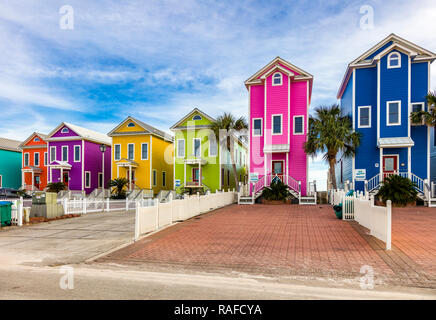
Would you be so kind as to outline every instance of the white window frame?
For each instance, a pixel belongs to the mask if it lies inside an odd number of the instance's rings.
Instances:
[[[74,145],[73,150],[74,152],[73,157],[73,161],[76,162],[80,162],[81,160],[81,146],[79,145]],[[77,161],[76,158],[76,148],[79,148],[79,158]]]
[[[51,146],[50,149],[50,162],[56,161],[56,156],[57,158],[56,153],[57,153],[56,146]],[[53,157],[51,157],[53,153],[52,149],[53,151],[54,149],[54,159],[51,158]]]
[[[185,139],[177,139],[177,151],[176,149],[177,155],[176,153],[177,158],[184,158],[186,153],[186,146]],[[183,141],[183,155],[180,155],[179,152],[179,142],[182,141]]]
[[[98,172],[98,188],[102,188],[103,180],[103,174],[102,172]],[[100,178],[101,176],[101,180],[100,182]]]
[[[135,160],[135,144],[133,143],[128,143],[127,146],[127,160],[131,160]],[[129,146],[132,145],[133,147],[133,158],[131,159],[129,157]]]
[[[263,135],[263,118],[253,118],[252,121],[252,136],[255,137],[259,137]],[[255,120],[260,120],[261,124],[260,131],[262,132],[259,134],[255,134],[255,128],[254,124]]]
[[[62,146],[61,149],[61,161],[69,162],[68,161],[68,159],[69,147],[67,146]],[[65,147],[67,151],[66,155],[67,155],[66,159],[67,158],[65,161],[63,158],[64,153],[64,149]]]
[[[162,171],[162,186],[165,187],[166,187],[166,171]]]
[[[114,161],[122,160],[121,159],[121,144],[114,144]],[[116,152],[117,146],[119,146],[119,150],[120,150],[119,154],[119,158],[116,157]]]
[[[154,169],[152,171],[152,177],[153,187],[156,187],[157,185],[157,171],[158,170]]]
[[[358,109],[358,128],[371,128],[372,122],[371,123],[372,111],[372,106],[359,106]],[[369,120],[368,125],[361,125],[361,121],[360,123],[361,118],[360,117],[361,113],[361,109],[363,109],[365,108],[369,109]]]
[[[283,83],[283,74],[280,72],[275,72],[272,76],[272,86],[281,86]],[[274,81],[274,79],[277,74],[281,75],[280,76],[280,82],[279,84],[275,84]]]
[[[35,167],[39,167],[41,162],[40,159],[41,161],[40,156],[40,152],[35,152],[34,155],[34,165]],[[36,164],[36,159],[35,155],[38,154],[38,164]]]
[[[26,167],[30,166],[30,153],[26,152],[28,153],[24,153],[23,164],[24,167]],[[27,156],[27,165],[26,162],[26,154]]]
[[[200,141],[199,148],[199,158],[201,158],[202,152],[201,153],[202,148],[201,143],[201,138],[193,138],[193,150],[192,152],[194,157],[196,157],[195,148],[195,141],[198,140]]]
[[[91,188],[91,172],[89,171],[85,171],[85,177],[84,175],[85,181],[85,188]],[[89,178],[87,182],[87,179],[87,175],[89,175]],[[88,181],[88,185],[87,183]]]
[[[142,144],[141,142],[141,160],[148,160],[149,158],[149,151],[148,144],[147,142],[143,142]],[[147,149],[146,158],[143,158],[143,148],[145,144],[147,147]]]
[[[412,102],[410,106],[410,111],[413,112],[414,112],[413,109],[413,105],[421,105],[421,111],[425,111],[425,103],[423,102]],[[425,123],[424,124],[424,119],[421,120],[423,121],[419,124],[413,124],[413,123],[411,124],[415,126],[420,125],[424,125]]]
[[[387,101],[386,104],[386,126],[401,126],[401,100],[398,100],[394,101]],[[398,122],[396,123],[390,123],[389,118],[389,114],[390,104],[394,104],[392,103],[398,103]]]
[[[209,136],[209,143],[208,156],[211,157],[216,157],[218,154],[218,142],[216,138],[215,134],[212,134]],[[213,136],[213,138],[215,141],[216,145],[215,154],[212,154],[211,151],[212,150],[211,145],[212,145],[211,143],[211,139],[210,137]]]
[[[44,152],[44,166],[47,166],[48,164],[48,152]]]
[[[67,127],[63,127],[61,130],[61,133],[69,133],[69,129]]]
[[[283,133],[283,115],[281,114],[272,114],[271,117],[271,135],[282,135]],[[278,133],[274,133],[274,118],[276,117],[280,117],[280,132]]]
[[[305,127],[304,122],[305,116],[303,115],[296,115],[294,116],[293,117],[293,135],[304,135],[305,133]],[[296,129],[295,122],[296,118],[302,118],[302,132],[296,132],[295,129]]]
[[[400,68],[401,68],[401,54],[398,52],[394,51],[389,54],[387,58],[388,62],[387,68],[389,69]],[[391,58],[393,55],[397,55],[398,57],[398,65],[396,66],[391,66]]]

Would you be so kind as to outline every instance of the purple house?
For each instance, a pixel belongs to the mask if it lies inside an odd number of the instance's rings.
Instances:
[[[91,192],[97,188],[107,187],[107,183],[111,177],[111,138],[104,134],[100,133],[68,123],[63,122],[50,132],[47,141],[47,151],[49,156],[48,173],[48,182],[63,182],[68,186],[69,190]]]

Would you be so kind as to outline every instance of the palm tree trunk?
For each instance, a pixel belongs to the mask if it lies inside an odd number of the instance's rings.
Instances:
[[[232,152],[231,147],[231,143],[232,139],[229,137],[227,137],[227,147],[228,151],[230,154],[231,161],[233,172],[233,174],[235,178],[235,189],[239,188],[238,187],[239,181],[237,174],[236,164],[234,156],[234,152]]]
[[[335,170],[336,158],[334,157],[332,157],[328,159],[329,163],[330,170],[329,171],[330,175],[330,179],[332,183],[332,187],[335,191],[337,189],[337,185],[336,178]]]

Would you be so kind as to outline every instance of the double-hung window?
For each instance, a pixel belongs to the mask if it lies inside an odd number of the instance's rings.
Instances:
[[[44,152],[44,166],[47,166],[48,164],[48,152]]]
[[[272,115],[272,134],[274,135],[278,135],[282,134],[282,115]]]
[[[294,116],[293,121],[293,134],[296,135],[300,135],[304,134],[304,116]]]
[[[81,158],[81,146],[79,145],[75,145],[74,148],[74,162],[80,162]]]
[[[35,153],[34,154],[34,166],[38,167],[40,164],[40,156],[39,152]]]
[[[24,166],[27,167],[29,166],[29,153],[25,153],[24,156]]]
[[[181,139],[177,140],[177,157],[180,158],[184,158],[185,156],[185,141],[184,139]]]
[[[68,162],[68,146],[62,146],[62,161]]]
[[[358,127],[361,128],[370,128],[371,126],[371,106],[361,106],[359,107],[358,108]]]
[[[216,138],[215,134],[211,133],[209,137],[209,155],[210,157],[217,156],[218,151],[218,147]]]
[[[117,161],[121,159],[121,145],[119,144],[115,144],[114,147],[114,160]]]
[[[142,143],[141,146],[141,160],[148,160],[148,143]]]
[[[388,102],[387,103],[387,124],[388,126],[397,125],[401,125],[401,101],[390,101]]]
[[[134,160],[134,145],[133,143],[129,143],[128,146],[128,160]]]
[[[50,162],[52,162],[56,160],[56,148],[57,147],[53,146],[51,147],[50,148]]]
[[[193,149],[194,157],[199,158],[201,157],[201,139],[199,138],[194,138],[193,141]]]
[[[253,136],[262,136],[262,119],[260,118],[257,118],[253,119]]]

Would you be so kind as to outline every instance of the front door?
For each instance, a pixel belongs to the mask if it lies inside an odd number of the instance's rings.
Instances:
[[[192,171],[192,179],[195,184],[199,185],[199,176],[200,178],[199,172],[200,174],[199,168],[193,168]]]
[[[276,174],[283,182],[283,172],[284,162],[282,161],[272,161],[272,173],[275,177]]]
[[[69,185],[69,174],[68,172],[64,172],[63,175],[63,180],[62,178],[63,183],[67,186]]]
[[[398,172],[398,157],[396,156],[383,156],[383,177],[386,177],[394,174]]]
[[[38,190],[40,187],[40,176],[35,176],[34,179],[34,185]]]

